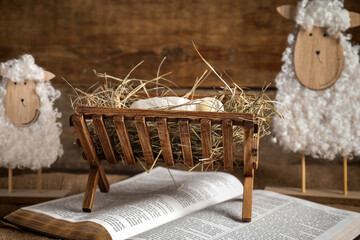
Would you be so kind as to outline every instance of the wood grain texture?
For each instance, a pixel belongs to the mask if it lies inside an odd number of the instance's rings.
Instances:
[[[117,133],[121,146],[127,164],[131,165],[135,165],[136,164],[131,145],[127,129],[125,123],[124,116],[122,115],[120,116],[115,116],[113,120],[114,122]]]
[[[360,13],[358,12],[355,13],[355,12],[350,11],[349,14],[351,21],[351,27],[358,27],[360,24]]]
[[[8,81],[6,88],[6,93],[4,98],[5,108],[5,112],[8,118],[15,126],[22,127],[26,127],[37,121],[40,114],[39,110],[40,108],[40,100],[38,95],[36,92],[36,85],[34,81],[25,81],[24,83],[18,82]]]
[[[181,86],[192,86],[195,79],[202,74],[206,66],[196,54],[191,43],[193,39],[200,51],[213,66],[228,73],[239,86],[259,87],[274,80],[281,67],[281,56],[287,45],[287,35],[293,32],[294,23],[281,17],[276,11],[276,7],[286,4],[296,5],[297,0],[259,0],[255,1],[243,0],[234,1],[230,0],[194,0],[174,1],[162,0],[154,1],[138,0],[109,0],[87,1],[82,0],[62,1],[50,0],[46,1],[36,0],[5,0],[0,3],[2,11],[0,18],[0,62],[13,58],[24,52],[33,53],[39,65],[54,72],[58,77],[53,82],[55,86],[67,86],[59,77],[64,77],[75,86],[90,86],[96,81],[92,69],[113,75],[123,77],[141,60],[145,60],[140,70],[135,72],[136,77],[143,78],[153,77],[162,58],[167,57],[161,72],[172,72],[171,79]],[[356,12],[360,11],[358,0],[346,0],[345,5],[348,9]],[[224,86],[215,76],[211,76],[203,87]],[[360,40],[360,30],[351,30],[356,42]]]
[[[277,7],[277,11],[280,15],[289,20],[295,21],[296,20],[297,10],[297,6],[293,5],[285,5]]]
[[[100,115],[94,115],[92,118],[94,127],[98,137],[99,137],[100,143],[101,145],[107,161],[112,164],[116,164],[118,162],[117,161],[115,157],[107,131],[104,124],[103,117]]]
[[[209,170],[213,170],[213,163],[211,158],[212,148],[212,140],[211,127],[212,121],[209,119],[201,119],[200,122],[201,139],[202,147],[202,155],[203,159],[209,159],[207,160],[203,160],[210,163],[208,164],[204,164],[204,169]]]
[[[222,132],[223,144],[224,170],[227,171],[233,171],[233,160],[234,162],[233,155],[233,136],[232,121],[230,120],[224,120],[222,124]]]
[[[260,119],[258,119],[257,123],[258,124],[254,126],[254,140],[252,152],[253,162],[253,169],[258,169],[260,153],[260,132],[259,127],[258,127],[260,123]]]
[[[84,119],[84,115],[93,120],[97,134],[101,134],[99,128],[104,128],[102,120],[104,115],[109,118],[115,117],[115,126],[117,121],[124,126],[121,128],[126,128],[124,121],[127,118],[134,120],[138,133],[139,138],[145,157],[150,164],[154,162],[151,144],[147,128],[146,121],[156,121],[157,129],[161,147],[164,162],[167,167],[174,167],[174,162],[171,141],[168,126],[168,119],[175,121],[178,119],[179,129],[182,145],[190,149],[186,153],[191,155],[186,161],[193,165],[191,154],[191,144],[189,129],[189,121],[200,122],[201,139],[204,159],[210,159],[210,163],[205,161],[203,170],[213,170],[213,164],[211,160],[212,147],[211,128],[213,122],[222,122],[223,151],[224,161],[224,168],[227,172],[233,170],[233,125],[240,124],[244,127],[244,176],[245,180],[244,185],[243,221],[251,221],[252,197],[254,169],[256,165],[253,160],[254,156],[253,151],[253,146],[256,142],[254,136],[255,126],[258,130],[257,121],[252,114],[235,114],[211,112],[196,112],[180,111],[158,110],[134,109],[129,109],[82,107],[77,107],[75,110],[77,118],[73,116],[74,125],[82,122],[84,127],[87,129]],[[99,165],[99,167],[92,167],[90,171],[86,192],[83,202],[83,211],[91,211],[95,193],[94,184],[99,181],[99,172],[105,179],[105,173],[101,171],[103,166]],[[84,131],[76,131],[83,135]],[[76,119],[81,116],[80,120]],[[257,156],[257,151],[254,155]],[[225,116],[231,117],[230,119]],[[184,155],[186,154],[183,149]]]
[[[182,149],[182,154],[185,165],[185,167],[193,167],[194,165],[192,152],[191,145],[191,137],[189,127],[189,121],[187,120],[179,120],[178,122],[178,126],[179,130],[181,143]]]
[[[97,157],[96,151],[93,144],[90,133],[87,127],[86,123],[82,114],[75,114],[72,116],[72,120],[75,130],[75,131],[79,140],[85,156],[88,162],[91,167],[95,167],[99,165],[100,163]]]
[[[243,130],[244,134],[244,176],[254,176],[254,172],[253,161],[252,153],[254,140],[254,125],[249,123],[245,125]]]
[[[148,165],[152,165],[154,161],[154,157],[153,155],[151,143],[150,138],[145,119],[145,117],[137,116],[139,117],[135,117],[135,123],[138,134],[139,139],[143,153],[144,158],[146,162]]]
[[[339,78],[342,73],[344,65],[344,55],[342,45],[338,34],[333,35],[329,35],[326,28],[315,27],[311,30],[305,30],[304,28],[300,28],[296,38],[294,53],[294,66],[297,77],[302,85],[308,88],[315,90],[322,90],[331,87]]]
[[[234,125],[242,125],[247,122],[253,122],[253,116],[250,114],[237,113],[229,112],[201,112],[193,111],[165,110],[143,109],[135,109],[117,108],[97,107],[93,107],[77,106],[74,112],[83,114],[86,119],[91,119],[93,115],[101,115],[105,118],[111,118],[115,116],[120,114],[125,116],[125,120],[132,120],[138,117],[146,116],[146,121],[156,121],[157,118],[167,118],[167,122],[175,122],[179,119],[188,119],[192,123],[199,123],[201,119],[210,119],[212,122],[212,124],[221,124],[222,120],[231,119]]]
[[[172,148],[171,142],[170,135],[167,122],[167,118],[158,118],[156,121],[158,134],[160,141],[162,151],[163,159],[165,163],[166,166],[172,167],[175,165],[174,162]]]
[[[89,171],[88,179],[82,205],[82,208],[84,212],[91,212],[92,210],[93,205],[96,191],[99,179],[99,169],[95,168],[90,168],[90,173]]]
[[[308,189],[304,194],[300,188],[286,187],[281,187],[269,186],[264,188],[266,190],[271,191],[303,199],[322,204],[330,205],[335,204],[352,206],[353,207],[360,206],[360,191],[349,191],[347,196],[343,194],[343,190],[329,189],[328,188],[324,189]]]
[[[34,188],[33,189],[15,188],[11,193],[6,189],[0,189],[0,204],[19,205],[31,205],[44,202],[49,201],[56,199],[62,198],[68,195],[69,191],[70,190],[60,190],[44,189],[43,188],[41,192],[38,192],[38,190]]]
[[[102,165],[100,165],[98,166],[99,176],[98,185],[101,192],[109,192],[110,186],[104,170]]]
[[[243,199],[242,220],[244,222],[251,222],[252,216],[252,208],[253,190],[253,177],[251,176],[245,176],[243,186],[244,184]]]

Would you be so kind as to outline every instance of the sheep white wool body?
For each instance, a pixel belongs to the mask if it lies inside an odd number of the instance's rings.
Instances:
[[[3,79],[0,83],[0,166],[10,168],[25,168],[38,169],[44,167],[48,167],[59,157],[63,154],[63,150],[60,140],[61,128],[61,124],[55,121],[62,116],[53,106],[55,100],[60,97],[60,92],[54,89],[49,81],[45,82],[38,82],[36,86],[36,91],[40,100],[40,114],[37,121],[26,127],[17,127],[11,122],[5,113],[4,97],[6,93],[6,86],[8,81],[21,82],[25,80],[41,80],[44,76],[43,70],[34,63],[34,58],[30,55],[26,54],[19,59],[6,62],[1,64],[1,71],[3,75]]]
[[[360,112],[360,79],[359,46],[352,46],[350,42],[351,36],[346,35],[342,32],[350,26],[350,21],[348,12],[344,10],[342,2],[327,0],[316,0],[311,2],[303,1],[298,4],[297,26],[294,34],[290,34],[288,38],[289,47],[284,51],[282,59],[283,65],[276,79],[277,93],[276,100],[280,103],[278,107],[282,109],[287,108],[284,112],[284,119],[274,119],[273,126],[276,141],[286,150],[331,160],[338,155],[350,157],[360,154],[360,128],[359,124]],[[327,27],[329,34],[339,33],[344,55],[344,66],[342,74],[334,85],[324,90],[317,91],[304,87],[298,80],[294,70],[294,55],[295,37],[300,26],[310,30],[313,25]]]

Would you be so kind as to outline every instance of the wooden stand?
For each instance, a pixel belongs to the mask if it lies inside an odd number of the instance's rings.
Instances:
[[[175,165],[169,133],[168,126],[168,122],[174,122],[178,123],[181,142],[183,145],[182,150],[184,161],[186,166],[194,166],[191,150],[191,144],[189,130],[189,123],[196,123],[200,124],[201,134],[201,138],[203,149],[203,158],[210,158],[209,151],[211,154],[211,124],[221,124],[222,127],[224,171],[233,171],[234,158],[233,157],[233,126],[238,125],[242,126],[244,130],[244,182],[243,203],[242,220],[245,222],[250,222],[252,217],[252,197],[254,170],[258,165],[258,155],[259,139],[257,134],[258,128],[258,123],[251,114],[230,113],[220,112],[196,112],[168,110],[124,109],[115,108],[83,107],[78,106],[75,110],[75,114],[72,117],[72,122],[84,153],[83,155],[90,165],[90,170],[86,190],[83,201],[83,211],[88,212],[92,210],[97,184],[102,192],[109,192],[109,185],[100,160],[96,153],[85,119],[89,119],[93,121],[94,128],[98,137],[106,159],[110,164],[116,164],[117,160],[108,135],[104,122],[104,118],[111,119],[114,123],[124,155],[126,164],[135,164],[133,153],[124,120],[129,120],[134,121],[139,137],[140,142],[145,160],[148,165],[152,165],[154,161],[153,153],[146,123],[148,121],[156,122],[164,162],[166,166],[171,167]],[[213,169],[213,162],[207,162],[205,169]]]
[[[265,190],[276,192],[278,193],[296,197],[323,204],[336,204],[356,206],[360,206],[360,192],[356,191],[348,191],[348,195],[344,195],[342,190],[316,189],[308,189],[304,194],[299,188],[281,187],[272,187],[270,186],[265,188]]]
[[[360,206],[360,192],[354,192],[348,191],[347,178],[347,157],[343,157],[343,191],[335,190],[316,190],[312,189],[310,190],[306,190],[306,171],[305,156],[306,155],[302,154],[301,159],[301,176],[302,180],[301,189],[285,187],[267,187],[264,189],[271,191],[277,192],[283,194],[297,197],[309,200],[320,203],[327,204],[347,204],[356,206]]]
[[[65,197],[70,192],[67,190],[53,190],[43,189],[40,194],[37,189],[14,189],[11,193],[6,189],[0,189],[0,203],[13,204],[28,205],[35,204],[60,198]]]
[[[8,189],[0,189],[0,203],[6,203],[26,205],[34,204],[43,202],[59,198],[65,197],[69,192],[68,190],[53,190],[45,189],[47,190],[42,189],[42,170],[38,168],[37,175],[37,189],[13,189],[13,171],[10,167],[8,170]]]

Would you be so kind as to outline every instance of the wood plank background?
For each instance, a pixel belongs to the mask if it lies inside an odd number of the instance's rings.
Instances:
[[[1,0],[0,5],[0,61],[14,58],[25,52],[33,54],[38,64],[55,73],[58,77],[54,82],[55,87],[67,86],[60,76],[64,77],[75,86],[88,86],[97,81],[91,69],[117,76],[124,77],[139,61],[146,60],[133,76],[140,78],[149,79],[155,76],[157,68],[163,57],[167,57],[162,72],[173,72],[169,78],[183,87],[190,87],[195,79],[207,68],[197,55],[191,43],[192,39],[206,59],[215,67],[227,73],[238,85],[252,87],[261,87],[266,83],[272,82],[281,67],[281,55],[286,46],[287,35],[293,31],[293,23],[284,19],[276,13],[276,7],[283,4],[295,4],[295,0],[143,0],[75,0],[69,1],[47,0]],[[346,7],[350,10],[360,12],[359,0],[346,0]],[[222,85],[213,75],[203,87]],[[360,28],[350,31],[356,40],[360,40]]]

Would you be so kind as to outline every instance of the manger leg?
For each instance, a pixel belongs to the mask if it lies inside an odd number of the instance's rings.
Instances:
[[[251,222],[252,216],[252,207],[253,189],[253,177],[246,177],[245,175],[244,179],[244,183],[243,200],[242,219],[243,222]]]
[[[99,167],[99,178],[98,185],[101,192],[109,192],[109,185],[106,175],[102,166],[101,164]]]
[[[97,186],[98,185],[100,172],[98,168],[91,168],[89,174],[86,188],[84,196],[82,208],[84,212],[91,212],[92,210],[94,200]]]
[[[252,206],[253,186],[254,168],[252,152],[253,148],[254,138],[254,125],[249,123],[247,124],[251,124],[248,126],[244,125],[244,185],[243,198],[243,202],[242,221],[245,222],[251,222],[252,214]]]

